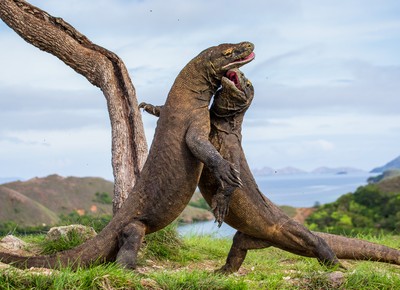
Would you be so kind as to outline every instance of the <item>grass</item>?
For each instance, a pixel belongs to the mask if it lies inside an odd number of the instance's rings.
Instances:
[[[67,235],[65,236],[61,236],[61,238],[55,241],[51,240],[43,239],[43,240],[39,245],[42,249],[41,254],[53,254],[57,252],[70,249],[75,247],[83,243],[85,241],[84,240],[80,234],[76,231],[69,231]]]
[[[67,270],[38,273],[31,271],[22,271],[14,269],[0,269],[0,289],[400,289],[400,267],[381,263],[368,262],[344,261],[347,270],[343,272],[343,280],[341,285],[334,285],[329,276],[339,273],[325,268],[314,259],[301,257],[273,248],[249,251],[245,261],[238,273],[227,276],[217,274],[213,271],[223,265],[231,244],[230,239],[216,239],[209,236],[188,236],[181,239],[176,235],[176,228],[170,227],[163,231],[146,237],[146,244],[141,251],[139,267],[136,271],[127,271],[112,263],[75,271]],[[400,236],[383,235],[378,237],[372,236],[365,236],[361,238],[399,248],[400,242]],[[25,240],[41,244],[44,239],[30,236]]]
[[[177,225],[178,224],[174,223],[169,226],[158,232],[145,236],[144,244],[141,251],[142,257],[148,259],[167,260],[165,259],[175,260],[179,260],[180,256],[180,249],[183,245],[183,242],[179,236],[177,230]]]

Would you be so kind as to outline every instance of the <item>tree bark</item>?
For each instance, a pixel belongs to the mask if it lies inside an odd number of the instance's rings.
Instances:
[[[141,115],[138,106],[135,89],[124,64],[120,58],[112,52],[91,42],[88,38],[80,33],[61,18],[53,17],[46,12],[22,0],[0,0],[0,18],[11,28],[26,41],[42,50],[54,55],[77,72],[87,78],[89,82],[101,89],[106,99],[112,128],[112,161],[114,180],[113,212],[115,213],[126,199],[140,173],[147,156],[147,147]]]

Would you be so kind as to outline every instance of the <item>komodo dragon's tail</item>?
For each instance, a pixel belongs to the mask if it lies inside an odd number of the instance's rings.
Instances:
[[[19,268],[40,267],[58,269],[64,267],[70,267],[74,269],[78,267],[83,267],[100,262],[109,261],[115,259],[117,248],[117,239],[116,234],[111,232],[110,228],[105,229],[94,238],[75,248],[50,255],[32,256],[23,256],[2,252],[0,252],[0,262],[7,263]]]
[[[363,260],[376,261],[390,263],[400,265],[400,250],[392,248],[382,245],[355,238],[350,238],[342,236],[318,232],[312,232],[315,234],[324,239],[334,252],[339,259],[346,259]]]

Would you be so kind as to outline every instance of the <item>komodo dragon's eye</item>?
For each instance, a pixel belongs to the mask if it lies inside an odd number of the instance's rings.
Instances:
[[[229,56],[232,55],[233,51],[233,48],[228,48],[230,49],[227,49],[221,53],[225,56]]]
[[[246,86],[249,87],[252,85],[251,81],[249,80],[246,81]]]

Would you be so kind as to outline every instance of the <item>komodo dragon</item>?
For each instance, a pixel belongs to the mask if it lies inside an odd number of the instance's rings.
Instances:
[[[58,268],[64,266],[87,266],[96,262],[112,261],[116,259],[119,264],[128,268],[134,268],[136,264],[136,257],[144,235],[161,229],[176,219],[188,203],[196,188],[204,164],[209,167],[217,179],[232,186],[240,186],[240,180],[237,172],[231,163],[223,159],[209,141],[208,137],[210,128],[208,107],[212,96],[220,85],[221,78],[229,69],[239,67],[254,59],[254,45],[248,41],[236,44],[224,44],[206,49],[188,63],[178,75],[168,95],[163,113],[158,121],[154,137],[147,160],[144,166],[139,179],[121,208],[117,212],[108,225],[94,238],[75,248],[52,255],[27,257],[6,253],[0,253],[0,261],[13,264],[18,267],[39,267]]]
[[[249,249],[258,249],[273,246],[301,255],[311,257],[316,257],[327,265],[337,263],[329,250],[329,246],[338,258],[377,261],[400,264],[400,251],[395,249],[362,240],[318,232],[312,232],[302,225],[288,217],[284,212],[261,193],[248,166],[241,144],[241,127],[244,115],[253,98],[254,92],[252,85],[239,70],[232,69],[227,73],[228,78],[222,77],[222,89],[217,92],[210,110],[211,126],[210,141],[220,152],[223,157],[232,162],[239,162],[240,174],[243,186],[234,190],[232,194],[220,190],[220,186],[207,168],[203,169],[199,185],[201,192],[208,203],[213,208],[217,220],[221,221],[227,211],[225,207],[229,206],[229,212],[225,219],[228,224],[238,230],[233,239],[233,244],[229,253],[226,263],[219,271],[229,273],[237,271],[243,262]],[[157,115],[162,108],[143,103],[140,106],[150,113]]]

